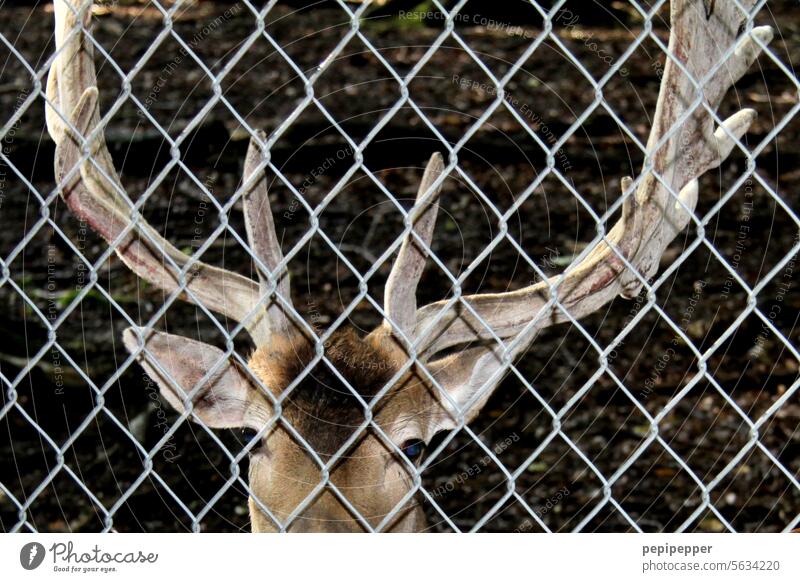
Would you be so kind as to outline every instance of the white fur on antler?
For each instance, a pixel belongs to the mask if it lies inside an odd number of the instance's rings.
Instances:
[[[622,179],[624,201],[622,218],[584,257],[570,265],[562,274],[516,291],[465,296],[449,308],[446,300],[427,305],[417,311],[414,335],[419,343],[418,350],[445,387],[462,395],[455,399],[468,407],[473,416],[503,376],[499,371],[517,355],[528,348],[539,330],[570,318],[580,319],[596,311],[617,296],[636,297],[644,282],[655,274],[666,247],[689,224],[698,199],[698,177],[725,161],[757,115],[749,108],[734,114],[715,130],[713,117],[731,86],[745,73],[774,34],[769,26],[757,27],[738,38],[740,26],[748,17],[731,1],[713,2],[709,12],[703,0],[673,0],[671,4],[671,28],[667,60],[647,149],[647,162],[634,193],[631,178]],[[507,351],[496,345],[471,348],[435,361],[438,352],[474,342],[490,341],[494,336],[509,340],[514,347]],[[753,8],[754,0],[740,2],[747,9]]]
[[[754,27],[739,38],[738,31],[747,17],[735,2],[712,2],[709,9],[703,0],[672,0],[669,52],[647,148],[647,161],[634,192],[632,179],[622,179],[624,200],[622,217],[607,234],[562,274],[517,291],[464,296],[451,307],[446,300],[416,308],[416,292],[434,230],[444,165],[438,153],[430,159],[414,207],[409,214],[407,231],[385,289],[386,322],[378,329],[418,342],[417,350],[440,382],[474,415],[502,377],[500,370],[527,347],[541,328],[591,314],[617,296],[634,297],[657,269],[665,249],[690,221],[698,199],[698,178],[725,160],[755,119],[755,111],[744,108],[715,129],[713,117],[731,86],[745,73],[772,37],[771,27]],[[268,344],[274,334],[286,334],[291,326],[285,309],[291,306],[289,280],[271,212],[262,163],[263,132],[253,138],[244,165],[244,207],[248,239],[258,265],[259,283],[221,269],[191,260],[157,233],[129,204],[99,127],[98,90],[91,43],[85,32],[90,23],[91,1],[55,0],[56,44],[59,52],[48,77],[47,127],[56,144],[56,174],[69,208],[112,244],[120,257],[138,276],[169,292],[182,290],[182,297],[243,323],[258,345]],[[495,337],[512,341],[513,349],[482,345]],[[440,352],[464,345],[462,351],[437,359]],[[126,344],[133,352],[136,333],[126,335]],[[739,0],[747,10],[752,8],[756,0]],[[83,153],[88,138],[90,155]]]
[[[132,209],[106,146],[102,131],[97,131],[100,122],[97,82],[91,39],[85,34],[90,26],[92,3],[79,0],[56,0],[54,4],[57,56],[50,70],[46,92],[50,103],[46,110],[48,131],[56,144],[56,177],[62,188],[62,195],[71,211],[84,220],[110,244],[116,243],[115,250],[123,262],[140,277],[169,293],[181,289],[183,299],[197,303],[242,323],[259,345],[267,342],[275,327],[286,328],[285,316],[272,299],[269,310],[258,308],[267,287],[262,283],[261,287],[246,277],[196,261],[187,269],[190,259],[165,239]],[[257,257],[270,269],[275,269],[282,257],[274,230],[264,178],[256,179],[254,173],[260,160],[258,141],[254,138],[251,143],[245,169],[245,186],[251,183],[245,197],[249,242]],[[285,302],[290,304],[288,275],[274,274],[280,279],[278,290]],[[90,157],[83,155],[83,142],[90,138]]]

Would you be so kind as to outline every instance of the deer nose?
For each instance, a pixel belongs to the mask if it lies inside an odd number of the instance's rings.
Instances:
[[[289,532],[361,532],[366,531],[343,505],[327,491],[309,507],[297,517],[289,528]]]
[[[294,533],[356,533],[365,531],[354,518],[342,515],[333,515],[321,513],[314,515],[305,514],[297,517],[287,531]]]

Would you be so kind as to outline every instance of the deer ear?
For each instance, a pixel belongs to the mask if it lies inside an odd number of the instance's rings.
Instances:
[[[449,399],[439,394],[441,414],[435,415],[436,430],[451,430],[460,426],[460,419],[463,415],[465,424],[470,422],[477,416],[505,375],[502,371],[503,360],[498,350],[487,347],[478,347],[468,349],[434,361],[427,365],[429,371],[448,395]]]
[[[184,337],[137,328],[127,328],[123,334],[123,342],[128,351],[133,354],[151,378],[156,381],[165,400],[179,413],[185,412],[190,395],[196,390],[192,398],[194,417],[211,428],[233,428],[249,426],[252,421],[247,411],[262,397],[245,374],[216,347]],[[145,352],[140,337],[144,339]],[[206,377],[213,368],[213,373]]]

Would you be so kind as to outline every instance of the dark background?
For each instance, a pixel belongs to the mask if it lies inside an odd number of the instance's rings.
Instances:
[[[656,302],[702,352],[719,343],[705,363],[708,374],[673,402],[699,372],[695,354],[656,311],[649,308],[616,349],[607,372],[596,377],[597,355],[588,338],[605,347],[632,321],[645,301],[616,301],[584,322],[586,333],[567,325],[545,331],[517,366],[549,408],[557,412],[577,395],[562,420],[563,436],[553,434],[551,414],[515,375],[507,379],[471,427],[511,473],[521,467],[514,489],[552,530],[627,531],[632,528],[619,507],[645,531],[676,530],[702,506],[702,481],[718,514],[705,507],[685,528],[702,531],[781,531],[800,515],[799,402],[796,392],[762,424],[755,442],[748,429],[799,379],[797,353],[747,309],[748,295],[710,247],[751,287],[763,282],[797,243],[797,221],[754,179],[737,189],[706,226],[706,239],[659,288]],[[1,145],[9,161],[0,163],[0,252],[4,270],[0,294],[0,368],[3,398],[0,421],[0,529],[18,525],[18,509],[10,497],[30,504],[25,519],[39,531],[184,531],[225,485],[232,461],[215,440],[194,425],[183,423],[147,472],[141,456],[164,434],[160,422],[175,418],[138,365],[127,365],[119,333],[132,321],[145,323],[164,303],[163,293],[139,282],[112,256],[98,270],[97,287],[82,295],[90,278],[75,249],[95,263],[108,246],[71,216],[57,198],[40,208],[53,189],[52,143],[44,130],[43,100],[38,95]],[[433,249],[452,273],[461,272],[499,234],[495,207],[505,212],[546,167],[546,157],[530,133],[552,145],[595,100],[594,87],[550,37],[541,44],[505,88],[525,125],[501,107],[471,135],[446,186]],[[392,73],[356,37],[313,86],[317,101],[299,114],[271,151],[282,176],[268,172],[273,208],[285,251],[294,247],[309,228],[309,214],[282,180],[288,180],[314,208],[353,165],[346,141],[327,116],[359,143],[402,96]],[[187,131],[180,158],[220,203],[236,190],[247,141],[241,122],[222,102],[203,112],[215,89],[199,64],[168,36],[132,80],[132,91],[172,139]],[[603,88],[604,98],[564,146],[555,166],[599,215],[618,198],[620,177],[638,173],[643,154],[611,115],[611,109],[643,143],[647,137],[664,56],[648,38]],[[540,531],[518,499],[495,506],[507,491],[506,476],[466,434],[458,434],[422,478],[440,508],[459,529],[471,529],[491,511],[480,531]],[[753,148],[779,127],[758,156],[758,175],[792,208],[798,207],[798,121],[784,118],[797,106],[797,81],[764,56],[732,91],[719,113],[723,118],[746,105],[761,114],[746,141]],[[551,174],[509,220],[509,231],[545,273],[557,273],[595,234],[595,222],[562,181]],[[410,97],[438,132],[453,143],[463,138],[495,98],[493,91],[460,87],[453,76],[492,86],[489,78],[460,44],[449,37],[409,85]],[[320,226],[359,272],[364,273],[402,230],[402,218],[372,178],[359,170],[320,216]],[[282,56],[260,37],[220,83],[225,98],[250,126],[271,132],[288,118],[305,96],[305,87]],[[32,76],[19,55],[39,74],[53,50],[52,13],[47,2],[0,2],[0,119],[5,123],[33,93]],[[441,148],[434,130],[407,103],[380,130],[365,151],[365,164],[379,184],[409,206],[428,156]],[[643,29],[643,17],[626,2],[572,2],[565,6],[578,19],[572,28],[557,20],[553,32],[595,80],[614,63]],[[472,50],[499,79],[542,31],[542,19],[528,3],[470,1],[455,28]],[[335,2],[282,2],[267,16],[267,31],[306,74],[310,74],[349,30],[349,18]],[[220,224],[214,204],[184,170],[172,169],[151,193],[144,215],[180,248],[193,253]],[[332,322],[358,293],[358,278],[317,235],[298,249],[292,264],[294,304],[303,315],[317,309],[323,324]],[[233,2],[193,2],[177,13],[174,29],[217,75],[256,27],[249,9]],[[153,185],[171,156],[163,135],[127,99],[109,124],[106,140],[133,199]],[[401,78],[411,70],[441,33],[442,21],[399,18],[418,2],[392,2],[369,13],[360,30]],[[98,6],[94,36],[125,74],[133,69],[163,29],[162,14],[153,4],[128,0]],[[791,262],[760,290],[755,300],[765,317],[796,346],[800,301]],[[504,239],[466,282],[467,292],[518,288],[539,277]],[[769,1],[757,21],[779,29],[772,49],[786,70],[800,57],[800,20],[795,2]],[[248,530],[245,491],[237,483],[202,514],[201,530]],[[189,305],[174,303],[159,327],[214,343],[221,339],[205,315]],[[747,168],[740,152],[701,182],[700,216],[710,211]],[[253,268],[230,232],[216,238],[202,259],[247,275]],[[123,93],[119,71],[98,54],[99,78],[104,111]],[[431,264],[420,286],[421,304],[447,296],[449,280]],[[655,441],[640,453],[650,426],[640,408],[655,416],[668,405],[659,433],[670,450]],[[350,320],[367,331],[380,321],[375,310],[362,300]],[[667,250],[665,266],[697,237],[692,229]],[[52,348],[41,317],[57,319],[65,313]],[[431,531],[450,531],[444,517],[427,504]],[[388,263],[368,283],[371,295],[380,299]],[[522,28],[474,26],[475,15]],[[241,450],[239,434],[217,434],[232,451]],[[309,180],[322,160],[343,157],[323,174]],[[665,10],[654,21],[654,33],[666,41]],[[604,482],[625,467],[602,507]],[[244,233],[240,211],[229,213],[233,230]],[[237,338],[245,355],[252,347],[246,338]],[[461,477],[478,463],[477,475]]]

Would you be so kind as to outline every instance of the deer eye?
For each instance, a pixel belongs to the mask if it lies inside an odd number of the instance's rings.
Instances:
[[[404,442],[400,449],[412,463],[418,461],[425,449],[425,443],[417,438]]]
[[[245,428],[241,430],[241,434],[240,439],[244,447],[252,443],[254,440],[258,439],[258,431],[249,428]],[[255,454],[261,446],[261,442],[256,442],[249,450],[249,454]]]

